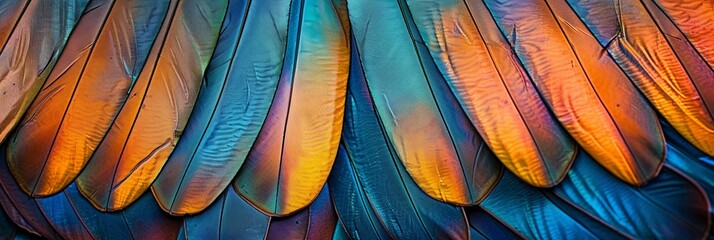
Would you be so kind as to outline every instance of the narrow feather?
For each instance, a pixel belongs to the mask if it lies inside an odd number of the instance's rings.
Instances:
[[[22,15],[26,8],[29,4],[29,0],[9,0],[7,1],[0,2],[0,49],[4,49],[4,47],[10,35],[16,27]]]
[[[288,34],[288,43],[280,79],[272,104],[260,133],[252,149],[240,170],[234,183],[236,191],[258,208],[270,215],[279,216],[287,215],[305,207],[316,198],[328,176],[336,155],[342,124],[349,58],[348,29],[342,21],[347,21],[346,3],[342,0],[294,0],[291,5]]]
[[[289,4],[287,0],[280,1],[230,1],[228,10],[214,54],[207,68],[205,78],[195,106],[182,137],[159,176],[153,184],[152,189],[161,207],[176,215],[195,213],[207,207],[226,187],[234,177],[245,159],[261,128],[273,98],[278,81],[286,44]]]
[[[113,122],[111,127],[77,181],[82,193],[99,209],[113,211],[125,208],[145,192],[157,176],[182,133],[195,102],[203,73],[213,52],[218,37],[218,33],[227,8],[227,0],[211,1],[186,0],[178,2],[164,22],[166,35],[162,42],[153,46],[159,49],[153,66],[146,66],[129,92],[129,96]]]
[[[421,41],[404,1],[349,1],[350,17],[366,80],[380,121],[390,142],[412,178],[428,195],[438,200],[459,205],[471,205],[480,201],[492,186],[499,173],[499,165],[493,155],[485,154],[487,148],[450,91]]]
[[[263,239],[270,223],[270,217],[260,212],[243,199],[231,188],[227,188],[206,210],[192,216],[185,217],[178,239]]]
[[[711,37],[714,32],[714,25],[710,24],[714,21],[714,2],[710,1],[690,0],[683,1],[681,0],[654,0],[661,9],[675,22],[677,26],[684,34],[688,40],[696,48],[699,53],[707,62],[709,66],[714,68],[714,39]]]
[[[686,138],[704,152],[714,156],[714,120],[711,113],[714,108],[714,71],[700,58],[698,53],[650,0],[645,6],[639,1],[617,1],[613,0],[594,2],[575,0],[568,0],[570,5],[609,53],[664,117]]]
[[[38,0],[29,3],[7,40],[0,49],[0,103],[0,142],[4,140],[9,132],[13,128],[32,101],[52,69],[64,47],[66,41],[88,2],[88,0],[70,0],[66,1]]]
[[[285,217],[275,217],[271,218],[271,222],[265,239],[269,240],[292,239],[331,239],[334,233],[334,228],[329,228],[337,224],[337,218],[328,186],[326,184],[323,188],[317,198],[312,202],[310,206],[295,214]]]
[[[353,46],[350,70],[350,77],[346,103],[345,120],[342,136],[343,143],[339,152],[329,180],[329,184],[337,212],[348,234],[351,239],[425,239],[443,237],[454,239],[466,239],[468,234],[467,222],[463,215],[462,209],[438,201],[425,194],[411,178],[399,159],[380,121],[366,82],[355,43]]]
[[[548,110],[509,46],[487,14],[487,10],[480,6],[469,6],[462,0],[435,1],[431,0],[408,0],[409,6],[420,33],[439,69],[474,125],[486,142],[507,168],[534,186],[553,186],[563,179],[575,155],[575,146],[571,139]]]
[[[578,143],[602,165],[619,178],[631,184],[642,185],[655,176],[661,166],[664,155],[664,143],[662,134],[653,111],[625,75],[607,55],[603,55],[600,45],[564,3],[535,0],[516,3],[509,3],[487,0],[486,4],[499,27],[513,47],[548,104],[559,120]]]

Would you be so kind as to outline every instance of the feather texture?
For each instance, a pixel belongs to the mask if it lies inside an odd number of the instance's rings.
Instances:
[[[314,202],[308,207],[288,217],[270,217],[257,210],[230,188],[225,191],[207,210],[194,216],[186,217],[178,239],[330,239],[333,235],[334,226],[338,223],[328,189],[326,185]],[[333,227],[329,230],[326,226]]]
[[[574,14],[563,4],[538,0],[526,1],[518,4],[486,0],[486,4],[501,30],[513,47],[548,104],[559,120],[578,143],[602,165],[619,178],[631,184],[641,185],[655,176],[661,166],[664,155],[664,141],[655,114],[625,75],[610,58],[601,54],[600,45],[585,29]]]
[[[82,31],[76,31],[70,36],[67,45],[50,76],[26,114],[9,144],[9,162],[12,168],[16,168],[16,177],[25,191],[36,196],[47,196],[59,192],[74,180],[86,164],[124,99],[128,90],[142,67],[150,45],[154,38],[168,1],[120,1],[104,0],[91,2],[77,26]],[[126,44],[114,44],[125,40]]]
[[[29,0],[8,0],[0,3],[0,45],[0,49],[4,49],[6,43],[11,33],[12,33],[26,8],[29,4]]]
[[[699,55],[676,28],[650,0],[645,4],[640,1],[600,1],[596,3],[574,0],[568,0],[570,5],[609,53],[664,117],[686,138],[704,152],[714,156],[714,122],[711,109],[714,109],[714,72]]]
[[[151,184],[159,173],[182,132],[195,102],[203,73],[214,49],[220,27],[226,11],[227,0],[206,2],[193,0],[178,2],[166,17],[161,32],[166,34],[165,38],[157,41],[157,57],[154,63],[147,64],[132,87],[129,96],[113,122],[111,127],[91,158],[89,163],[77,180],[81,192],[99,209],[112,211],[123,209],[139,197]]]
[[[350,70],[350,78],[346,101],[345,126],[343,130],[343,141],[329,180],[329,184],[335,203],[335,208],[351,239],[424,239],[446,237],[453,239],[467,239],[468,229],[462,209],[443,203],[431,198],[422,191],[411,178],[397,156],[381,124],[365,79],[356,45],[353,43]]]
[[[157,199],[164,209],[173,214],[182,214],[195,213],[205,208],[217,198],[235,176],[246,157],[257,136],[264,121],[273,98],[277,84],[284,54],[288,23],[289,1],[231,1],[215,51],[206,71],[205,80],[201,88],[196,105],[181,139],[152,188]]]
[[[346,6],[344,0],[294,0],[291,4],[286,53],[284,59],[280,78],[270,110],[256,142],[235,179],[234,185],[237,192],[262,211],[274,216],[284,216],[306,207],[317,195],[327,179],[336,154],[342,125],[349,58],[349,41],[347,37],[349,30],[346,25],[347,17]]]
[[[535,186],[553,186],[563,179],[575,155],[575,147],[571,139],[548,110],[506,41],[501,35],[483,5],[471,6],[460,0],[437,1],[431,0],[408,0],[409,7],[422,37],[429,48],[431,55],[472,122],[486,142],[506,167],[522,179]]]
[[[714,25],[708,23],[714,22],[714,2],[710,1],[686,0],[650,0],[657,3],[657,4],[677,26],[696,49],[699,54],[705,59],[709,66],[714,68],[714,41],[711,37],[714,32]]]
[[[0,141],[4,140],[9,132],[13,128],[32,101],[54,66],[71,32],[87,4],[89,0],[71,0],[65,1],[39,0],[28,3],[9,36],[0,49],[0,103]]]
[[[704,237],[709,227],[709,202],[697,185],[681,175],[667,168],[663,169],[660,175],[644,187],[634,188],[614,178],[583,152],[578,158],[567,178],[559,185],[553,189],[539,190],[527,187],[512,176],[506,175],[493,192],[482,204],[483,208],[529,238],[566,239],[604,238],[608,239],[631,238],[652,238],[663,239],[680,237],[694,239]]]
[[[366,79],[378,117],[390,142],[409,174],[422,189],[430,196],[438,200],[459,205],[473,205],[483,198],[497,178],[499,167],[494,156],[478,149],[486,149],[483,142],[463,112],[442,78],[423,44],[419,44],[419,36],[402,0],[377,2],[369,1],[349,1],[350,19],[354,29],[355,40]]]

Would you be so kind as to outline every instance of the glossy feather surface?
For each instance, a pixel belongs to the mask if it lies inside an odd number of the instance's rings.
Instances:
[[[346,5],[344,0],[300,0],[291,2],[288,32],[288,42],[278,85],[273,101],[262,129],[245,162],[239,172],[234,183],[235,190],[258,208],[270,215],[279,216],[287,215],[305,207],[316,197],[327,179],[336,154],[341,131],[349,60],[349,47]]]
[[[563,179],[575,155],[575,147],[572,140],[548,110],[508,44],[499,31],[483,5],[471,5],[459,0],[439,1],[409,0],[409,7],[417,26],[439,69],[474,125],[486,142],[506,167],[522,179],[536,186],[553,186]]]
[[[221,24],[225,16],[227,1],[179,1],[164,21],[161,31],[166,31],[166,36],[158,46],[158,55],[153,66],[146,66],[129,92],[129,96],[113,122],[111,127],[93,155],[87,167],[78,179],[80,189],[98,208],[106,210],[118,210],[123,209],[139,197],[147,190],[159,173],[181,135],[193,108],[204,71],[213,52]]]
[[[228,10],[214,54],[207,68],[196,105],[182,137],[161,173],[153,185],[153,192],[163,208],[174,214],[195,213],[205,208],[226,188],[241,166],[259,133],[271,104],[279,78],[286,46],[289,1],[230,1]]]

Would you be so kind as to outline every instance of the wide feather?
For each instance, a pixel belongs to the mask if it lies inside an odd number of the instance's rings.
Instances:
[[[547,108],[514,54],[483,6],[468,6],[465,1],[457,0],[440,1],[430,0],[408,0],[409,6],[422,38],[429,48],[431,55],[472,122],[486,142],[506,167],[522,179],[535,186],[553,186],[563,179],[576,153],[574,143]]]
[[[381,124],[365,79],[356,45],[353,44],[350,72],[350,79],[347,95],[342,144],[329,179],[329,183],[337,212],[351,239],[425,239],[443,237],[455,239],[465,239],[468,234],[467,222],[464,218],[462,209],[433,199],[423,192],[410,177],[391,144]],[[494,162],[480,161],[473,166],[476,171],[484,169],[482,165]],[[493,178],[483,178],[487,186],[493,186],[498,177]],[[487,192],[491,188],[486,188],[482,190]]]
[[[112,211],[123,209],[139,197],[151,184],[157,176],[181,135],[195,102],[203,73],[213,52],[221,24],[226,12],[227,0],[205,2],[196,0],[179,1],[164,22],[165,38],[153,48],[159,48],[155,65],[149,64],[144,69],[129,93],[129,97],[122,107],[109,130],[77,181],[80,191],[99,209]]]
[[[600,43],[660,112],[683,136],[704,152],[714,156],[714,120],[711,113],[714,105],[714,72],[687,41],[685,37],[650,0],[647,5],[639,1],[620,1],[610,0],[594,2],[575,0],[568,0],[569,4],[598,39]]]
[[[19,20],[0,50],[0,103],[0,141],[4,140],[9,132],[13,128],[32,101],[54,66],[71,32],[87,4],[89,0],[69,0],[65,1],[45,0],[37,0],[29,3],[25,8]]]
[[[349,60],[349,47],[346,5],[344,0],[294,0],[291,4],[286,53],[284,59],[281,75],[273,101],[262,129],[234,182],[236,191],[262,211],[274,216],[284,216],[303,208],[315,199],[326,181],[335,158],[341,131]]]
[[[214,54],[207,68],[202,86],[194,109],[182,137],[162,171],[152,186],[153,193],[164,209],[175,215],[195,213],[201,211],[217,198],[235,176],[246,157],[258,134],[264,121],[273,98],[279,77],[286,45],[288,17],[290,5],[289,0],[271,1],[230,1],[228,10]]]
[[[426,193],[438,200],[459,205],[471,205],[480,201],[485,195],[499,172],[499,165],[486,162],[497,161],[493,156],[478,150],[487,148],[450,91],[432,60],[426,47],[420,43],[419,35],[406,8],[406,3],[401,0],[393,1],[349,1],[350,18],[369,90],[378,116],[388,139],[411,176]]]
[[[537,0],[533,0],[516,3],[509,3],[487,0],[486,4],[502,32],[506,37],[523,63],[548,104],[559,120],[578,143],[600,163],[619,178],[631,184],[642,185],[655,176],[661,166],[664,155],[664,143],[662,134],[653,111],[625,75],[607,55],[601,54],[602,50],[595,38],[589,33],[572,11],[565,11],[563,4]]]
[[[714,68],[714,39],[711,37],[714,32],[714,25],[710,24],[714,21],[714,2],[710,1],[690,0],[649,0],[654,2],[675,22],[677,26],[696,49],[698,53],[706,60],[709,66]]]
[[[16,177],[25,191],[36,196],[47,196],[59,192],[72,182],[84,167],[108,128],[117,111],[126,98],[129,90],[143,67],[153,41],[158,31],[168,6],[168,1],[153,1],[141,0],[123,1],[103,0],[92,1],[76,27],[81,30],[73,33],[49,78],[28,110],[16,132],[10,141],[9,162],[16,173]]]
[[[6,1],[0,2],[0,49],[4,49],[4,47],[10,35],[13,31],[17,25],[23,13],[26,9],[29,4],[29,0],[10,0]]]
[[[325,185],[317,197],[310,206],[295,214],[285,217],[279,218],[275,217],[271,218],[271,222],[266,235],[265,239],[271,240],[292,239],[311,239],[324,240],[331,239],[334,233],[334,227],[338,222],[328,185]]]

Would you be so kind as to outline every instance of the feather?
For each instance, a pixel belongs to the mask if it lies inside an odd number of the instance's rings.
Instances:
[[[60,235],[54,229],[47,219],[42,211],[37,204],[37,199],[29,196],[23,192],[19,185],[12,176],[7,165],[6,153],[7,143],[0,145],[0,205],[10,218],[16,224],[21,228],[30,233],[50,239],[61,239]]]
[[[693,47],[686,42],[685,38],[657,7],[649,1],[644,5],[639,1],[601,1],[597,3],[569,0],[570,5],[607,50],[609,54],[622,68],[669,123],[687,139],[700,149],[710,155],[714,155],[714,120],[711,113],[714,108],[714,73]]]
[[[29,4],[29,0],[10,0],[1,2],[0,3],[0,49],[4,49],[6,43],[10,35],[14,30],[23,13]]]
[[[45,0],[31,1],[26,7],[12,31],[0,50],[0,103],[0,143],[4,140],[9,132],[19,120],[37,93],[55,64],[62,50],[67,39],[87,4],[88,0],[71,0],[65,1]]]
[[[704,191],[707,195],[710,201],[710,211],[714,216],[714,203],[711,202],[714,198],[714,158],[713,158],[702,152],[688,142],[669,125],[663,122],[663,129],[667,138],[667,157],[665,162],[666,166],[671,168],[690,178],[698,184]]]
[[[118,3],[112,17],[107,17],[114,4],[113,0],[95,0],[90,3],[77,25],[81,31],[76,31],[71,35],[63,52],[45,84],[23,118],[14,136],[10,139],[8,161],[23,190],[35,196],[47,196],[57,193],[72,182],[82,169],[99,139],[103,136],[104,131],[96,131],[93,126],[102,121],[96,105],[106,106],[108,91],[97,91],[97,94],[88,94],[93,91],[104,89],[87,88],[88,85],[105,84],[104,88],[117,88],[121,92],[122,83],[127,87],[132,80],[121,81],[124,74],[124,68],[115,65],[121,65],[122,61],[113,62],[110,58],[125,59],[132,65],[132,57],[121,57],[133,54],[116,50],[114,42],[122,40],[123,35],[117,36],[113,33],[123,33],[127,30],[116,30],[115,25],[122,25],[124,11],[132,13],[131,4]],[[108,26],[103,35],[99,33],[104,25]],[[114,113],[109,113],[108,119],[112,117]]]
[[[270,222],[270,217],[260,212],[239,196],[232,188],[228,188],[204,211],[192,216],[188,216],[184,218],[184,222],[178,239],[263,239]]]
[[[612,239],[628,238],[647,239],[667,239],[676,238],[697,239],[706,235],[709,224],[709,202],[697,184],[667,167],[663,168],[659,176],[643,187],[633,187],[616,179],[599,166],[586,153],[581,153],[565,180],[553,189],[530,189],[510,175],[506,175],[493,192],[480,206],[528,238],[567,239],[599,238]]]
[[[498,177],[499,165],[491,154],[485,154],[487,148],[464,113],[435,66],[425,46],[421,42],[403,1],[353,1],[349,2],[350,17],[366,80],[379,119],[388,139],[411,177],[430,196],[438,200],[458,205],[472,205],[478,203],[486,194]]]
[[[326,226],[335,226],[337,222],[329,192],[326,185],[312,205],[290,216],[279,218],[266,215],[257,210],[230,188],[225,190],[218,200],[211,205],[204,211],[196,215],[186,217],[178,239],[331,239],[334,229],[325,229]]]
[[[129,207],[118,213],[106,213],[98,211],[93,205],[81,196],[75,183],[66,188],[63,192],[50,197],[37,199],[38,204],[56,230],[66,239],[100,239],[104,238],[121,239],[175,239],[180,229],[180,219],[172,217],[163,213],[150,194],[145,194]]]
[[[272,216],[282,216],[290,214],[307,206],[314,200],[327,179],[336,154],[341,131],[349,60],[348,29],[343,21],[348,17],[344,0],[294,0],[291,4],[286,53],[281,75],[273,101],[264,124],[256,141],[234,181],[234,186],[237,192],[262,211]]]
[[[686,0],[653,0],[661,10],[665,12],[669,18],[673,21],[686,37],[687,40],[695,47],[697,51],[706,61],[710,67],[714,67],[714,41],[711,37],[714,32],[714,25],[708,23],[714,22],[714,2],[710,1]]]
[[[501,30],[515,50],[551,109],[574,139],[603,166],[619,178],[633,185],[642,185],[655,176],[661,166],[665,148],[662,134],[653,111],[625,75],[610,58],[601,54],[602,50],[597,42],[585,29],[573,13],[565,10],[563,4],[537,0],[523,2],[518,4],[487,0],[486,4]]]
[[[342,144],[329,179],[329,183],[338,215],[351,239],[424,239],[446,237],[453,239],[466,239],[468,227],[461,208],[446,204],[433,199],[423,192],[410,177],[399,159],[380,122],[365,79],[356,45],[353,43],[350,70],[350,76],[343,132]]]
[[[118,113],[109,130],[77,181],[80,190],[98,209],[112,211],[123,209],[140,197],[156,178],[183,131],[196,99],[203,72],[212,54],[227,7],[227,0],[205,2],[196,0],[179,1],[174,8],[170,9],[161,31],[166,36],[152,47],[159,49],[153,63],[147,64],[132,87],[128,98]]]
[[[510,226],[505,224],[495,217],[492,214],[480,207],[470,207],[468,214],[468,220],[471,227],[471,235],[473,240],[476,235],[476,239],[526,239],[526,237],[521,234]]]
[[[274,239],[331,239],[334,233],[334,228],[330,229],[328,226],[333,226],[337,224],[337,217],[334,208],[328,185],[325,185],[318,196],[309,207],[297,213],[287,217],[277,218],[272,218],[267,234],[265,238],[269,240]]]
[[[576,152],[572,140],[548,110],[508,44],[499,33],[497,28],[482,5],[471,7],[461,0],[436,1],[432,0],[408,0],[409,7],[422,37],[439,69],[472,122],[493,151],[509,170],[532,185],[544,187],[555,185],[564,178]]]
[[[235,176],[246,157],[261,128],[275,93],[284,53],[287,31],[289,2],[283,1],[231,1],[213,57],[207,68],[204,80],[196,104],[182,137],[159,176],[153,184],[152,189],[162,208],[175,215],[195,213],[201,211],[217,198]]]

